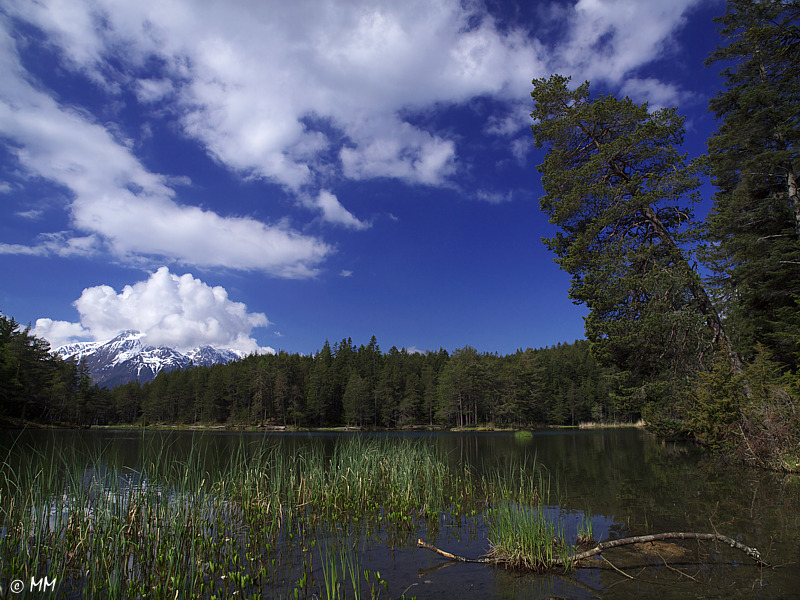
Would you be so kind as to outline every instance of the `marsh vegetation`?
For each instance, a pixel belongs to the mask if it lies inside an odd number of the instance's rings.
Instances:
[[[583,538],[609,539],[629,533],[651,533],[681,521],[679,510],[664,511],[676,498],[665,493],[664,475],[677,482],[697,460],[678,447],[662,449],[638,429],[534,434],[303,435],[118,433],[62,432],[4,435],[0,474],[0,584],[30,577],[56,579],[62,597],[230,598],[442,598],[460,586],[480,590],[486,598],[506,594],[508,587],[549,585],[554,592],[579,598],[588,585],[597,595],[610,588],[612,573],[596,566],[564,574],[564,569],[534,578],[514,569],[548,567],[574,553]],[[781,555],[790,545],[777,537],[800,530],[796,490],[790,487],[783,498],[771,496],[759,534],[739,517],[724,522],[725,529]],[[472,565],[447,567],[441,558],[415,547],[420,536],[465,555],[504,557],[502,568]],[[742,508],[712,507],[716,492],[698,488],[685,508],[693,519],[727,519]],[[728,575],[741,583],[741,569],[751,578],[753,567],[734,567],[715,556],[691,556],[704,566],[705,593]],[[775,590],[786,589],[785,575],[767,575]],[[774,522],[776,508],[789,525],[782,530]],[[661,563],[653,573],[662,579],[670,574]],[[598,477],[614,488],[594,491]],[[643,482],[640,462],[646,463],[649,474]]]

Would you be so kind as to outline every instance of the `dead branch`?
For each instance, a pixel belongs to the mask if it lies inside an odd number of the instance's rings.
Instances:
[[[749,547],[727,536],[715,533],[669,532],[665,533],[624,538],[602,542],[592,549],[575,554],[568,558],[566,562],[574,563],[586,558],[599,554],[604,550],[625,545],[677,539],[683,540],[692,539],[697,540],[716,541],[742,551],[762,567],[771,567],[761,557],[757,549]],[[565,565],[560,562],[556,562],[560,567]]]
[[[592,549],[576,553],[563,560],[557,559],[553,560],[550,567],[559,567],[578,566],[575,564],[584,559],[601,554],[605,550],[626,545],[638,544],[666,540],[702,540],[719,542],[744,552],[761,567],[771,567],[771,565],[763,560],[758,550],[747,546],[727,536],[715,533],[669,532],[664,533],[615,539],[600,543]],[[453,561],[471,563],[502,565],[504,561],[501,556],[470,558],[460,556],[447,552],[427,543],[423,539],[418,539],[417,547],[425,548]]]
[[[494,559],[483,557],[475,559],[468,558],[452,554],[427,543],[420,538],[417,543],[418,548],[419,547],[425,548],[453,561],[459,562],[470,563],[493,564],[498,561]]]

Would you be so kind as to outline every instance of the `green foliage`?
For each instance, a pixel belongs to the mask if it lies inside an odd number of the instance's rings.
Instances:
[[[81,425],[104,422],[108,417],[110,397],[108,393],[94,385],[84,364],[64,361],[51,354],[48,342],[30,334],[30,328],[23,329],[14,319],[0,314],[0,416],[8,420],[71,423]]]
[[[709,63],[725,62],[724,87],[709,103],[720,125],[708,143],[709,151],[703,162],[717,190],[708,219],[708,244],[704,257],[711,270],[715,296],[735,331],[737,347],[745,356],[752,357],[758,342],[769,346],[777,359],[795,371],[800,343],[800,313],[796,308],[800,295],[800,199],[798,195],[798,171],[800,167],[800,80],[796,73],[800,58],[800,3],[781,0],[730,0],[725,14],[719,18],[723,43],[709,58]]]
[[[130,382],[107,391],[94,385],[85,365],[61,361],[49,353],[46,343],[21,330],[15,322],[0,316],[0,409],[5,417],[86,425],[97,424],[207,424],[383,427],[500,425],[575,424],[589,419],[616,418],[603,382],[603,374],[594,361],[585,341],[543,349],[519,351],[513,355],[480,354],[471,346],[449,352],[412,353],[394,348],[384,355],[373,337],[368,345],[356,348],[348,338],[308,357],[297,354],[253,355],[229,364],[160,373],[151,383]]]
[[[539,200],[542,209],[559,229],[554,237],[542,240],[556,254],[556,262],[573,277],[569,297],[591,309],[585,327],[594,354],[602,364],[617,369],[621,384],[615,393],[627,396],[631,411],[640,411],[647,402],[662,400],[652,397],[653,384],[684,378],[702,365],[712,337],[728,345],[724,327],[689,260],[698,235],[697,223],[692,218],[691,205],[696,201],[699,182],[695,168],[677,151],[683,139],[683,120],[673,108],[650,112],[647,106],[609,96],[590,98],[588,82],[570,90],[569,79],[558,75],[534,81],[533,133],[536,145],[548,151],[539,169],[546,194]],[[655,385],[661,394],[666,386]]]
[[[787,384],[779,363],[775,362],[769,349],[759,344],[754,360],[746,367],[744,376],[750,387],[751,397],[742,407],[740,420],[738,424],[739,442],[736,446],[736,454],[745,461],[760,467],[781,471],[800,471],[800,420],[798,416],[796,392]]]
[[[574,548],[564,542],[563,523],[549,514],[547,508],[541,503],[534,506],[526,506],[515,503],[503,503],[489,511],[489,536],[491,547],[488,556],[510,568],[542,572],[552,569],[557,565],[569,565],[568,557],[573,554]]]
[[[736,438],[733,434],[734,429],[741,416],[741,409],[747,400],[744,390],[745,383],[744,376],[733,372],[726,358],[718,355],[710,369],[697,374],[694,388],[690,396],[689,419],[691,431],[696,439],[714,451],[731,450]]]
[[[391,597],[381,573],[362,570],[362,559],[368,556],[351,544],[367,527],[392,541],[423,528],[434,532],[439,524],[477,516],[495,499],[524,502],[540,496],[536,481],[544,482],[538,466],[507,462],[507,470],[494,469],[490,480],[474,475],[474,469],[445,455],[432,440],[401,440],[364,436],[340,437],[331,453],[316,445],[304,445],[298,450],[260,444],[238,446],[224,468],[208,470],[210,446],[178,459],[168,439],[147,448],[135,475],[108,461],[107,455],[84,453],[80,446],[27,456],[19,464],[7,454],[0,463],[0,490],[3,502],[0,518],[0,580],[46,576],[58,581],[57,596],[76,598],[242,598],[283,597],[295,576],[296,595],[323,597]]]

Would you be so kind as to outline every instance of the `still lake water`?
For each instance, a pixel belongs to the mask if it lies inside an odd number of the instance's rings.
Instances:
[[[364,532],[357,541],[362,568],[380,572],[389,585],[389,597],[446,598],[673,598],[800,598],[800,477],[782,476],[722,463],[690,445],[663,442],[638,429],[536,431],[529,439],[509,433],[273,433],[220,431],[182,432],[92,430],[86,431],[0,431],[0,447],[9,463],[34,463],[41,457],[78,448],[101,458],[110,469],[135,471],[154,458],[150,453],[167,449],[171,460],[182,460],[200,449],[218,467],[243,446],[256,448],[265,441],[291,452],[309,443],[332,449],[337,439],[358,435],[414,439],[437,446],[455,465],[468,465],[476,472],[522,461],[545,465],[560,500],[551,512],[573,532],[582,514],[592,515],[596,540],[652,533],[682,531],[725,534],[761,551],[763,558],[779,568],[761,569],[741,552],[707,543],[666,544],[651,550],[611,550],[603,555],[634,579],[629,579],[601,560],[567,575],[540,575],[515,572],[478,564],[447,564],[446,559],[415,545],[417,536],[455,554],[477,558],[489,549],[483,518],[451,520],[444,516],[437,532],[426,531],[425,525],[399,538],[380,531]]]

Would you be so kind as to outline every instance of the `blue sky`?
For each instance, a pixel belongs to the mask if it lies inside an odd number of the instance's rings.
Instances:
[[[347,336],[360,345],[375,335],[383,349],[452,350],[466,345],[501,354],[582,338],[584,309],[568,300],[569,275],[559,270],[539,239],[555,231],[538,208],[540,151],[534,149],[530,131],[531,79],[557,73],[592,82],[593,91],[629,96],[652,107],[675,106],[687,117],[686,153],[699,155],[714,124],[706,104],[721,84],[717,70],[702,63],[719,41],[712,18],[724,12],[724,2],[712,0],[457,1],[261,0],[226,2],[191,0],[4,0],[0,14],[0,310],[56,345],[76,340],[104,340],[125,329],[142,329],[148,342],[186,348],[206,343],[252,351],[272,349],[309,353]]]

